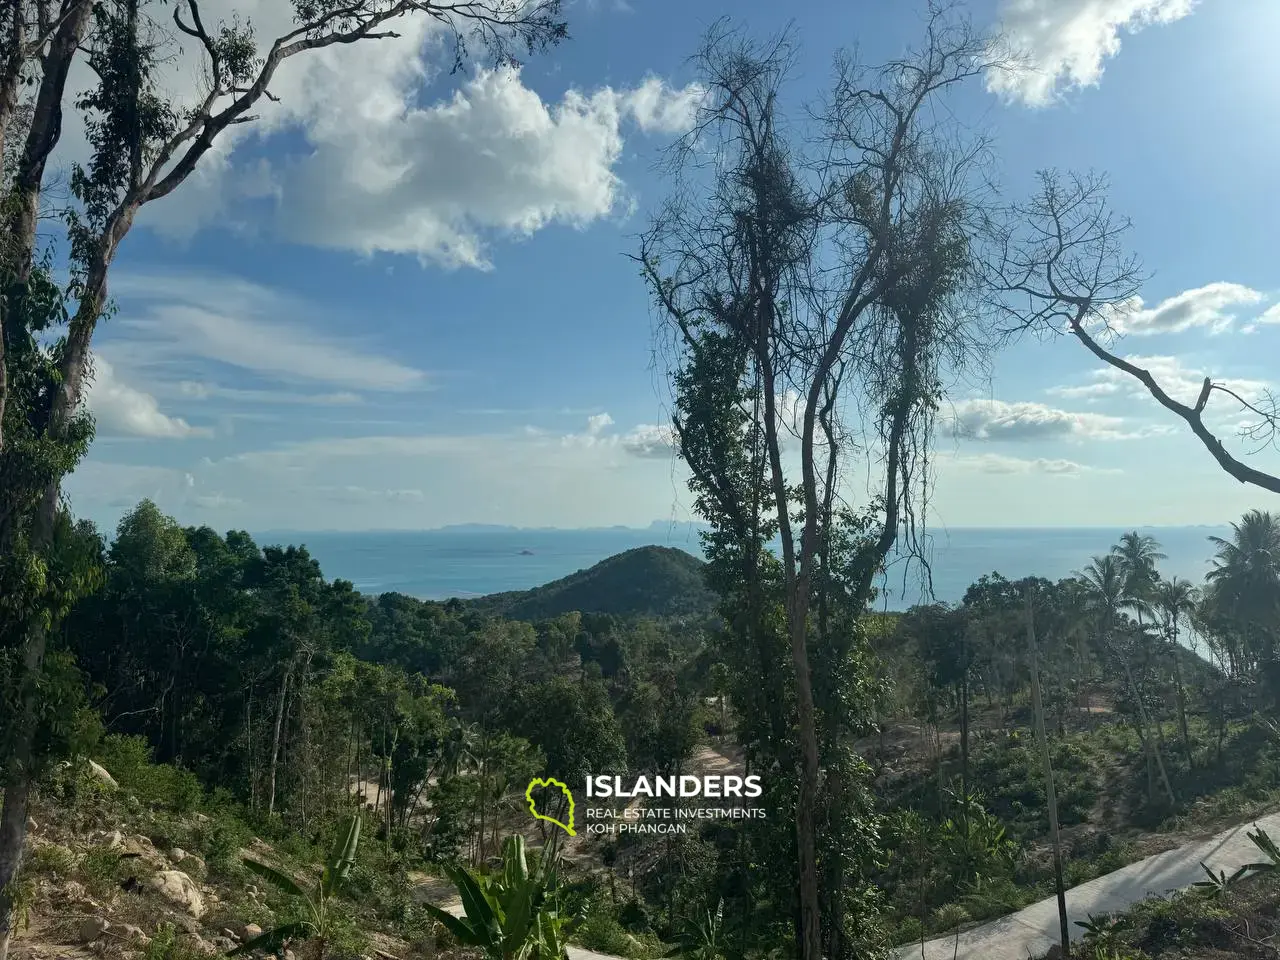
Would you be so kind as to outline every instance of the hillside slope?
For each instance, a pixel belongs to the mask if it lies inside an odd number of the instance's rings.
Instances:
[[[660,546],[643,546],[612,556],[591,567],[531,590],[494,594],[467,601],[468,606],[485,613],[520,620],[537,620],[573,611],[631,616],[672,617],[698,617],[712,615],[716,599],[704,582],[704,562],[679,549]]]

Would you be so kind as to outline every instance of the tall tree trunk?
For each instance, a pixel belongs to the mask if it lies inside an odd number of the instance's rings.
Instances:
[[[1025,600],[1027,637],[1031,671],[1033,706],[1037,738],[1041,754],[1046,793],[1051,842],[1053,853],[1056,895],[1059,918],[1061,955],[1064,960],[1070,957],[1070,930],[1065,897],[1065,888],[1059,830],[1057,800],[1050,751],[1045,728],[1039,673],[1038,655],[1034,624],[1034,609],[1030,589]]]
[[[270,817],[275,810],[278,765],[284,716],[289,688],[296,661],[296,655],[290,659],[282,679],[277,706],[269,768],[268,803],[267,812]]]
[[[1185,689],[1181,667],[1181,654],[1178,644],[1178,630],[1176,617],[1172,625],[1172,644],[1173,672],[1175,677],[1177,704],[1180,732],[1182,740],[1184,756],[1189,770],[1194,769],[1194,761],[1186,713],[1186,706]]]
[[[961,767],[962,791],[966,801],[969,796],[969,763],[970,759],[969,742],[969,688],[968,669],[966,665],[961,681]],[[967,811],[967,801],[964,807]]]

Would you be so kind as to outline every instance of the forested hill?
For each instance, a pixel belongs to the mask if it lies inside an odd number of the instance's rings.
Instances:
[[[534,589],[493,594],[465,602],[477,612],[518,620],[539,620],[573,612],[611,614],[616,616],[671,617],[704,617],[714,613],[715,597],[705,584],[702,561],[679,549],[660,546],[643,546],[612,556],[586,569]]]

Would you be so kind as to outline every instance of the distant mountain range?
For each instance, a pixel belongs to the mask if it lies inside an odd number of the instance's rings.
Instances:
[[[465,601],[466,605],[483,613],[519,620],[536,620],[560,615],[568,612],[599,613],[628,617],[705,617],[714,614],[716,598],[704,582],[705,563],[682,550],[661,546],[643,546],[612,556],[588,568],[533,589],[493,594]]]
[[[625,531],[700,532],[710,529],[707,525],[695,522],[656,520],[643,527],[633,527],[622,525],[564,528],[550,526],[534,527],[524,527],[511,525],[474,523],[453,524],[431,529],[425,532],[471,533],[565,532]]]

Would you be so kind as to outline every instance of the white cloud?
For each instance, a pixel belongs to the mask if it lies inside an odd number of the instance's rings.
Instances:
[[[964,455],[951,458],[951,462],[963,469],[990,474],[1038,474],[1058,476],[1076,476],[1086,473],[1108,472],[1113,473],[1120,471],[1092,467],[1071,460],[1058,458],[1022,458],[988,453],[972,456]]]
[[[588,436],[597,436],[605,429],[614,423],[613,418],[607,413],[594,414],[588,418],[587,429]]]
[[[633,88],[568,89],[558,100],[545,100],[524,84],[518,70],[474,70],[456,89],[444,86],[451,49],[441,24],[417,14],[396,21],[397,37],[307,51],[282,63],[271,88],[278,101],[259,104],[257,121],[228,129],[178,193],[146,208],[139,222],[181,237],[209,225],[272,232],[293,242],[335,249],[406,254],[451,267],[488,267],[487,245],[494,237],[525,236],[551,223],[583,226],[613,213],[624,191],[616,171],[628,125],[643,133],[668,134],[686,129],[704,92],[694,84],[679,89],[652,75]],[[207,24],[238,16],[253,23],[262,50],[274,36],[293,30],[290,5],[273,0],[211,0],[202,6]],[[161,85],[181,102],[193,102],[201,86],[192,53],[171,58]],[[284,157],[248,159],[245,147],[271,138],[291,149]],[[70,154],[84,153],[82,130],[69,136]],[[86,74],[74,86],[82,88],[91,78]]]
[[[1146,308],[1141,297],[1136,297],[1110,310],[1106,319],[1117,333],[1141,335],[1181,332],[1193,328],[1206,328],[1213,332],[1221,332],[1230,327],[1236,318],[1230,307],[1261,303],[1265,298],[1263,294],[1244,285],[1226,282],[1213,282],[1202,287],[1184,291],[1162,301],[1153,308]]]
[[[650,74],[640,86],[621,95],[621,101],[642,131],[666,134],[682,133],[692,127],[699,109],[706,99],[707,90],[699,84],[692,83],[681,89],[675,89],[669,86],[666,81]]]
[[[653,425],[643,424],[637,426],[620,438],[620,444],[625,451],[634,456],[659,459],[667,459],[676,455],[676,437],[673,428],[668,425]]]
[[[1116,393],[1120,391],[1120,385],[1110,381],[1099,381],[1093,383],[1070,386],[1056,386],[1048,388],[1044,391],[1049,395],[1070,399],[1083,399],[1091,402]]]
[[[126,305],[118,327],[142,336],[112,342],[113,351],[147,357],[182,357],[216,361],[284,382],[310,381],[330,384],[348,391],[320,396],[332,404],[352,401],[350,390],[403,391],[427,386],[425,372],[369,351],[365,345],[353,339],[330,336],[290,318],[315,315],[317,307],[281,293],[241,280],[193,275],[150,276],[127,273],[113,282],[113,290]],[[188,388],[197,397],[203,388],[198,385]],[[306,402],[322,402],[313,396]]]
[[[345,406],[362,404],[364,398],[353,392],[338,392],[313,394],[253,389],[231,388],[208,382],[186,380],[176,384],[176,392],[184,398],[195,400],[223,400],[253,404],[292,404],[326,406]]]
[[[1271,306],[1258,317],[1255,322],[1261,324],[1280,324],[1280,302]]]
[[[1203,381],[1207,375],[1235,392],[1248,402],[1255,403],[1263,399],[1271,386],[1267,381],[1250,378],[1232,377],[1221,377],[1209,369],[1197,366],[1186,366],[1179,357],[1165,355],[1128,355],[1122,359],[1150,372],[1158,384],[1174,399],[1186,404],[1194,404],[1202,389]],[[1129,397],[1153,402],[1148,391],[1140,382],[1114,367],[1105,366],[1090,373],[1093,382],[1078,389],[1104,387],[1110,392],[1120,392]],[[1228,406],[1224,400],[1219,400],[1223,407]],[[1209,413],[1214,415],[1215,409],[1211,406]]]
[[[988,73],[987,88],[1007,102],[1019,102],[1036,108],[1052,104],[1065,91],[1098,85],[1106,60],[1120,53],[1122,32],[1135,33],[1147,27],[1171,23],[1192,13],[1197,0],[1001,0],[998,12],[999,27],[1011,48],[1023,59],[1013,67]]]
[[[122,381],[111,364],[100,355],[96,355],[93,362],[93,374],[86,391],[86,401],[100,430],[130,436],[149,438],[182,438],[211,435],[210,429],[191,426],[185,419],[164,415],[155,397]]]
[[[1093,413],[1071,412],[1032,402],[1008,402],[997,400],[970,399],[955,404],[954,431],[961,437],[992,441],[1023,442],[1066,439],[1120,439],[1135,436],[1122,430],[1124,422],[1121,418]]]

